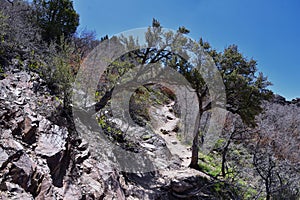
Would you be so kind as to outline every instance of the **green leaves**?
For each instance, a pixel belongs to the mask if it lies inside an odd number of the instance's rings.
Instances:
[[[252,59],[248,60],[239,52],[236,45],[232,45],[227,48],[218,57],[215,61],[220,70],[223,77],[224,83],[226,88],[227,100],[227,107],[229,111],[239,114],[243,120],[246,124],[251,126],[255,126],[255,116],[259,114],[262,111],[261,106],[262,101],[267,99],[271,96],[272,92],[266,88],[271,84],[261,72],[257,77],[256,74],[257,72],[256,61]]]
[[[36,20],[39,26],[42,30],[43,39],[49,43],[54,40],[54,41],[59,42],[62,35],[66,38],[70,38],[75,32],[79,23],[79,16],[74,9],[72,1],[68,0],[34,0],[33,5],[35,8],[35,13]]]
[[[0,33],[1,41],[0,41],[1,43],[4,42],[4,38],[5,32],[4,30],[9,27],[8,26],[8,25],[6,21],[7,17],[0,11]]]

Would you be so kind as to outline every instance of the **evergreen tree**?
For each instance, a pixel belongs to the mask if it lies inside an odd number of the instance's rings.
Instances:
[[[33,0],[34,13],[35,19],[37,23],[42,30],[42,35],[44,40],[49,43],[49,42],[53,41],[59,42],[62,35],[67,39],[71,37],[75,32],[79,24],[79,16],[76,12],[73,7],[73,2],[69,0]]]

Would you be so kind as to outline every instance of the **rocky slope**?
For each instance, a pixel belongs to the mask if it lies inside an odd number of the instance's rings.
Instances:
[[[1,110],[0,111],[0,199],[119,199],[217,199],[221,196],[225,199],[235,198],[235,194],[230,190],[224,191],[215,189],[215,184],[219,181],[201,172],[190,169],[180,163],[174,163],[164,170],[145,173],[128,173],[117,171],[109,161],[97,159],[90,150],[91,145],[79,136],[70,124],[70,120],[62,109],[62,103],[60,99],[51,95],[42,79],[36,73],[15,70],[6,73],[6,77],[0,81],[1,94],[0,99]],[[155,135],[150,138],[144,138],[146,144],[149,139],[153,141],[165,138]],[[179,141],[174,141],[177,137],[173,137],[171,141],[173,145]],[[151,151],[151,147],[148,143],[145,148]],[[167,123],[166,127],[174,126]],[[158,143],[151,143],[154,147]],[[224,189],[231,187],[224,185]],[[157,119],[162,116],[157,115]]]

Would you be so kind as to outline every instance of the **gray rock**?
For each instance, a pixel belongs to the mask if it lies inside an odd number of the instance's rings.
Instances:
[[[88,149],[88,142],[84,139],[83,138],[79,146],[78,145],[78,149],[81,151],[84,151]]]
[[[143,140],[148,140],[153,137],[151,136],[153,135],[148,134],[144,135],[142,137]]]
[[[36,131],[38,126],[37,123],[37,119],[31,116],[26,116],[24,122],[24,128],[22,134],[22,138],[26,143],[33,144],[36,140]]]
[[[56,200],[55,193],[56,195],[54,188],[52,184],[52,179],[51,181],[50,175],[46,174],[44,179],[42,181],[40,185],[40,191],[38,195],[37,195],[35,199],[38,200]]]
[[[36,153],[41,155],[50,157],[53,156],[59,152],[65,150],[66,139],[68,134],[67,130],[64,128],[62,129],[57,126],[58,125],[53,125],[50,130],[49,133],[42,133],[39,137],[35,151]]]
[[[18,160],[13,162],[14,165],[20,170],[22,170],[25,174],[25,175],[29,177],[33,172],[36,167],[36,165],[28,155],[24,154],[20,157],[20,159]],[[15,175],[17,175],[16,173]]]
[[[72,199],[77,200],[82,199],[82,196],[80,188],[77,185],[73,184],[68,183],[70,182],[65,182],[62,192],[61,191],[61,196],[63,196],[63,200],[70,200]]]
[[[105,192],[105,188],[104,183],[101,183],[92,178],[91,176],[87,174],[83,174],[80,178],[80,182],[82,186],[83,185],[85,189],[86,196],[92,196],[96,199],[100,199],[100,198],[103,194]]]
[[[145,148],[153,150],[157,148],[157,147],[151,144],[147,143],[141,143],[141,146]]]
[[[171,143],[175,145],[178,144],[178,141],[174,140],[172,140]]]
[[[12,135],[12,131],[10,130],[4,130],[2,133],[2,135],[0,135],[2,146],[7,149],[16,150],[14,151],[19,151],[24,149],[23,145],[22,145],[17,141],[16,141]]]
[[[18,105],[24,105],[25,103],[25,98],[23,97],[22,97],[17,100],[13,102],[16,103]]]
[[[18,184],[7,182],[5,182],[7,191],[9,191],[11,196],[12,197],[6,199],[17,200],[33,200],[33,199],[32,195],[25,192],[23,188],[21,188]]]
[[[38,119],[40,120],[38,130],[40,133],[44,133],[48,131],[51,127],[51,123],[50,121],[46,119],[41,116],[39,116]]]
[[[14,95],[18,97],[20,97],[22,93],[22,89],[21,91],[18,87],[14,92]]]
[[[174,180],[171,183],[172,187],[171,185],[173,191],[178,193],[182,193],[189,190],[190,189],[194,187],[195,186],[189,183],[184,181]]]
[[[0,168],[4,162],[8,159],[8,156],[6,152],[0,147]]]

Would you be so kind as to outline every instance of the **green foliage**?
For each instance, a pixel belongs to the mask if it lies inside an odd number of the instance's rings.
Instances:
[[[268,99],[272,96],[272,92],[266,88],[271,85],[271,84],[263,74],[257,71],[256,61],[252,59],[248,60],[242,53],[240,53],[236,45],[232,45],[227,48],[225,48],[223,52],[218,52],[211,48],[210,44],[200,39],[199,43],[203,48],[213,59],[222,76],[225,86],[227,102],[227,109],[232,112],[239,114],[245,123],[251,126],[255,126],[255,116],[261,113],[262,110],[261,105],[262,101]],[[184,60],[177,57],[174,57],[168,61],[168,65],[174,68],[186,78],[190,82],[192,86],[200,96],[201,99],[208,95],[202,92],[208,87],[199,71]]]
[[[199,153],[199,161],[200,159],[199,166],[201,170],[202,170],[208,174],[214,177],[216,177],[220,175],[221,173],[221,163],[217,156],[212,153],[206,155],[206,154]]]
[[[40,69],[41,65],[41,63],[37,61],[33,60],[29,63],[29,66],[28,66],[31,71],[38,71]]]
[[[102,116],[98,117],[98,124],[102,127],[100,128],[104,128],[102,129],[106,128],[106,118],[103,114]]]
[[[225,184],[221,182],[217,182],[219,183],[214,184],[214,187],[217,192],[219,192],[224,188]]]
[[[246,125],[255,126],[255,117],[262,112],[261,104],[263,100],[267,100],[272,96],[272,92],[266,88],[271,84],[263,74],[259,72],[258,76],[256,75],[258,72],[256,67],[257,63],[256,61],[252,59],[248,60],[240,53],[236,45],[232,45],[225,49],[223,53],[218,54],[212,49],[207,50],[214,59],[218,68],[222,75],[226,89],[227,101],[227,109],[233,113],[239,114]]]
[[[124,143],[125,141],[125,136],[123,132],[119,129],[114,126],[114,124],[110,123],[108,119],[105,115],[100,115],[102,116],[98,116],[97,119],[98,123],[104,132],[108,137],[111,141],[115,141],[117,142]],[[127,145],[131,146],[130,142],[126,141],[126,145],[129,146]]]
[[[251,187],[249,187],[249,183],[246,182],[240,179],[239,181],[238,179],[238,184],[241,189],[245,190],[244,194],[243,195],[243,199],[253,199],[253,197],[257,195],[258,191]]]
[[[4,76],[4,69],[3,71],[1,64],[0,67],[0,78],[1,80]]]
[[[148,109],[151,103],[150,100],[150,94],[146,87],[142,86],[135,91],[135,92],[130,99],[130,105],[129,109],[131,118],[138,124],[141,126],[145,126],[147,121],[150,121],[150,115]]]
[[[152,23],[152,27],[160,28],[159,27],[161,26],[159,21],[157,19],[153,18]]]
[[[217,150],[222,148],[224,145],[226,141],[224,140],[226,139],[221,138],[217,140],[214,146],[214,149],[218,149]]]
[[[28,67],[30,71],[33,71],[40,74],[41,76],[42,74],[42,70],[43,64],[41,60],[39,59],[39,55],[37,54],[35,50],[31,50],[29,57],[29,60]]]
[[[61,35],[66,38],[70,38],[75,32],[79,23],[79,16],[76,12],[73,7],[73,2],[69,0],[34,0],[33,5],[35,9],[34,13],[37,23],[42,30],[42,35],[43,39],[49,43],[52,41],[60,42]]]
[[[200,162],[199,165],[200,169],[205,172],[209,174],[210,174],[210,173],[212,170],[210,166],[208,164]]]
[[[44,70],[43,68],[43,75],[47,82],[49,87],[53,94],[60,95],[63,97],[63,102],[65,108],[69,107],[71,100],[71,88],[74,81],[75,77],[72,64],[74,64],[73,58],[77,56],[74,48],[74,44],[70,41],[70,42],[61,37],[60,44],[53,43],[50,45],[51,53],[50,58]],[[40,67],[38,63],[36,67]],[[76,65],[76,59],[75,62]]]
[[[5,38],[6,34],[7,34],[5,30],[9,27],[8,26],[6,19],[7,21],[7,18],[1,11],[0,9],[0,64],[3,64],[3,57],[5,56],[5,52],[6,48],[4,42],[5,44]],[[2,67],[1,66],[0,70],[3,71]]]

